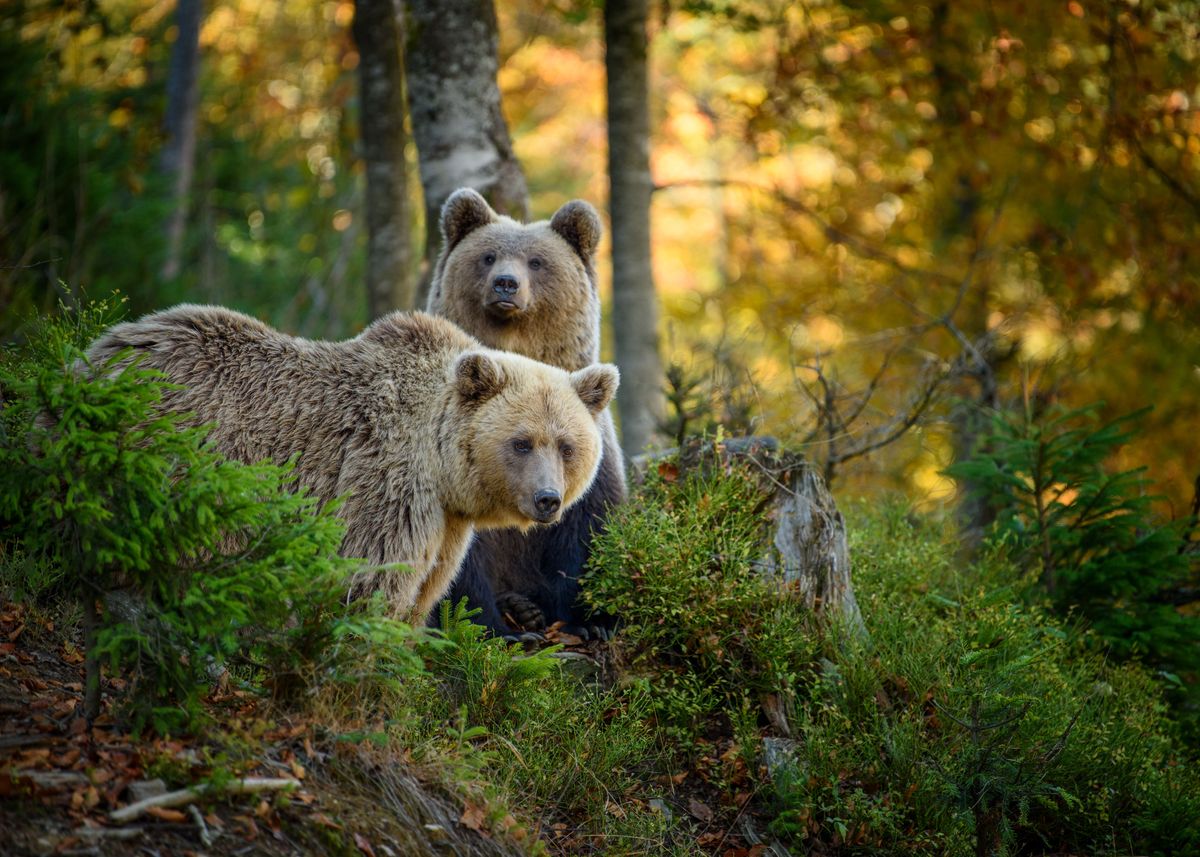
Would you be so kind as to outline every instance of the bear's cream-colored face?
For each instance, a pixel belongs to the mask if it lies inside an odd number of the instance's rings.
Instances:
[[[428,309],[448,318],[490,347],[522,353],[562,365],[556,355],[538,353],[525,339],[560,337],[581,340],[577,352],[587,344],[594,351],[590,330],[599,320],[599,307],[592,262],[601,232],[600,218],[588,203],[578,200],[563,205],[551,220],[526,225],[496,214],[477,192],[466,189],[455,192],[444,205],[441,220],[444,242],[443,256]],[[582,362],[572,359],[573,364],[589,363],[596,358],[591,354]]]
[[[557,523],[563,512],[586,492],[597,472],[601,451],[601,439],[596,420],[611,400],[619,382],[616,368],[607,364],[595,364],[571,373],[515,355],[495,352],[469,352],[460,357],[455,366],[455,385],[464,405],[473,410],[472,467],[482,489],[485,509],[479,522],[485,526],[527,526]]]

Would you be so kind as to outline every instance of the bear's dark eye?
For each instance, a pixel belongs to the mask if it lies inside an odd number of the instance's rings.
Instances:
[[[563,442],[560,446],[560,452],[563,459],[568,460],[574,456],[575,452],[574,448],[569,444]]]
[[[489,266],[494,265],[497,259],[496,254],[494,253],[486,253],[483,258],[484,263]]]
[[[532,450],[532,444],[530,440],[522,438],[512,440],[512,446],[515,452],[522,455],[529,454]]]
[[[543,266],[543,262],[539,257],[534,257],[529,261],[529,265],[530,269],[534,270],[538,270]]]

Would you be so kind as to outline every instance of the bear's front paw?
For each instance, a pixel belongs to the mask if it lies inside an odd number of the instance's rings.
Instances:
[[[579,637],[585,641],[597,640],[603,642],[611,641],[614,632],[612,628],[602,624],[589,624],[585,625],[575,624],[564,625],[560,630],[565,633]]]
[[[546,627],[546,618],[540,607],[533,601],[527,597],[517,592],[507,592],[497,595],[496,604],[501,614],[512,626],[527,630],[535,630],[540,631]]]

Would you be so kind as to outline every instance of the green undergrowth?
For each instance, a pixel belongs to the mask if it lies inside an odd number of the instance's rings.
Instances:
[[[680,477],[672,464],[649,473],[635,501],[616,511],[594,543],[591,574],[586,581],[586,597],[597,607],[621,618],[622,630],[616,644],[626,663],[625,682],[648,693],[658,724],[683,747],[710,728],[714,717],[729,726],[746,722],[764,697],[771,697],[784,710],[790,709],[811,681],[819,639],[809,631],[812,623],[796,592],[760,571],[765,530],[759,487],[745,470],[714,467]]]
[[[1107,663],[1083,626],[1073,626],[1026,602],[1030,580],[999,551],[967,565],[957,559],[959,544],[947,523],[917,518],[897,504],[881,509],[856,508],[851,529],[856,591],[871,638],[847,648],[825,675],[802,712],[804,777],[786,790],[795,806],[782,812],[776,827],[811,837],[832,818],[844,841],[901,853],[1182,853],[1200,846],[1200,780],[1152,672],[1136,663]]]
[[[797,850],[925,854],[1082,853],[1183,853],[1200,848],[1200,778],[1153,672],[1135,661],[1108,662],[1087,626],[1066,621],[1038,606],[1034,579],[1000,549],[965,562],[951,521],[918,517],[900,503],[857,506],[850,517],[854,582],[868,637],[808,617],[792,591],[763,574],[763,505],[748,475],[734,466],[707,466],[682,474],[670,463],[650,473],[634,501],[619,511],[598,543],[587,588],[591,602],[625,621],[616,643],[628,688],[650,689],[655,728],[667,738],[677,766],[698,755],[715,736],[727,735],[752,763],[757,812],[784,843]]]

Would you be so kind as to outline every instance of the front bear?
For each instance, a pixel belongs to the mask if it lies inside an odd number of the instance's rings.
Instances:
[[[394,313],[375,322],[356,338],[341,342],[310,341],[283,334],[248,316],[220,307],[182,305],[112,327],[89,348],[88,359],[97,368],[127,349],[142,357],[139,365],[159,370],[181,388],[164,392],[163,408],[192,414],[196,424],[213,423],[210,440],[227,457],[249,463],[266,459],[282,464],[297,454],[297,483],[324,502],[347,494],[339,513],[347,525],[340,553],[378,564],[403,563],[414,570],[368,573],[354,586],[359,593],[381,588],[394,616],[422,621],[445,593],[458,570],[475,528],[527,528],[554,522],[585,493],[598,469],[602,443],[598,421],[615,391],[619,379],[615,367],[594,364],[572,373],[523,357],[487,349],[449,322],[421,313]]]
[[[549,221],[523,224],[495,213],[477,191],[461,188],[448,198],[441,213],[443,248],[434,270],[427,310],[448,318],[488,346],[514,352],[572,371],[599,360],[601,315],[594,256],[603,228],[594,207],[579,199],[564,204]],[[524,627],[541,627],[560,619],[575,633],[584,633],[585,618],[578,603],[578,579],[587,560],[592,533],[603,525],[608,509],[624,500],[626,490],[622,457],[611,417],[606,411],[599,419],[603,448],[599,472],[588,494],[555,526],[522,533],[495,531],[479,535],[450,594],[455,601],[466,596],[472,606],[482,608],[481,621],[497,634],[510,634],[506,613]]]

